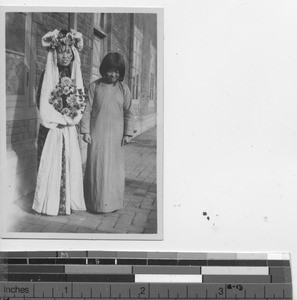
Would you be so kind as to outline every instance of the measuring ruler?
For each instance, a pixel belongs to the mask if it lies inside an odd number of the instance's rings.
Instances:
[[[292,282],[289,254],[213,253],[142,252],[81,251],[42,252],[0,252],[0,299],[99,299],[103,300],[110,299],[222,299],[254,299],[263,300],[292,299]]]

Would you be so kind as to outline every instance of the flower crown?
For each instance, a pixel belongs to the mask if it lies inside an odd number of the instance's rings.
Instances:
[[[79,51],[83,49],[83,39],[82,34],[76,31],[77,30],[70,29],[70,31],[62,30],[60,31],[56,29],[54,31],[50,32],[49,32],[42,37],[42,44],[43,46],[48,48],[49,49],[55,49],[61,45],[64,45],[75,46]]]

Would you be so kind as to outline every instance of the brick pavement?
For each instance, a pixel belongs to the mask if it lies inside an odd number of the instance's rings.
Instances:
[[[125,197],[124,202],[125,208],[112,213],[97,214],[88,212],[74,212],[68,216],[46,216],[34,213],[31,208],[33,199],[33,193],[17,201],[13,210],[14,218],[17,220],[9,230],[15,232],[85,233],[134,233],[132,234],[147,233],[152,234],[157,232],[157,194],[156,171],[156,128],[152,128],[133,139],[132,143],[125,146],[126,160],[125,166],[126,176]]]

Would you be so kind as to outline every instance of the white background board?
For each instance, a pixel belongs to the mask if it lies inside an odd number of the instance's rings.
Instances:
[[[0,240],[0,250],[101,250],[176,251],[220,252],[291,252],[295,293],[297,289],[297,243],[296,230],[297,208],[297,1],[251,0],[120,1],[52,1],[48,5],[76,6],[135,7],[164,7],[164,13],[164,208],[164,241],[108,241]],[[0,5],[41,6],[40,1],[1,1]],[[1,111],[5,113],[4,101],[1,101]],[[206,211],[211,220],[202,215]]]

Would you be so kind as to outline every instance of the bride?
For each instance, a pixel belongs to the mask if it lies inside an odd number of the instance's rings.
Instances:
[[[42,45],[47,48],[48,52],[46,65],[41,86],[39,111],[40,117],[40,124],[38,147],[39,156],[38,161],[40,158],[35,194],[32,208],[37,212],[48,215],[63,215],[70,214],[72,210],[86,210],[83,191],[82,172],[82,166],[77,131],[75,125],[80,121],[85,105],[83,92],[84,88],[80,66],[80,59],[78,51],[83,48],[83,42],[82,35],[74,30],[55,30],[46,34],[42,39]]]

